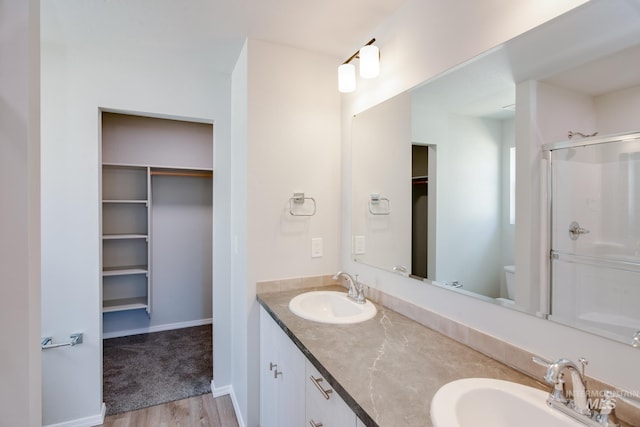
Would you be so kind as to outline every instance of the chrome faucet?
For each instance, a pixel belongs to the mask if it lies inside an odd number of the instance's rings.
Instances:
[[[554,387],[547,400],[548,405],[581,422],[588,426],[599,427],[619,427],[608,419],[615,406],[615,397],[612,391],[604,391],[604,397],[600,402],[599,412],[591,407],[591,401],[588,397],[584,368],[589,362],[583,358],[578,359],[582,367],[581,371],[574,362],[564,358],[558,359],[553,363],[537,357],[533,357],[533,361],[547,368],[544,380]],[[573,389],[571,394],[567,395],[564,389],[564,371],[570,372]]]
[[[586,383],[583,375],[584,367],[587,363],[586,359],[580,358],[583,368],[582,373],[574,362],[567,359],[562,358],[548,365],[547,371],[544,378],[546,382],[552,385],[563,384],[563,373],[565,369],[568,370],[571,376],[571,381],[573,386],[573,390],[570,396],[573,399],[567,399],[567,403],[579,414],[590,416],[591,410],[588,404]],[[563,397],[567,398],[566,393]]]
[[[640,331],[636,331],[632,337],[632,340],[631,345],[636,348],[640,348]]]
[[[356,274],[355,279],[349,274],[345,272],[340,271],[333,276],[333,280],[337,280],[342,277],[346,278],[349,283],[348,297],[356,302],[356,303],[363,304],[367,301],[364,296],[364,292],[363,285],[358,282],[358,277]]]

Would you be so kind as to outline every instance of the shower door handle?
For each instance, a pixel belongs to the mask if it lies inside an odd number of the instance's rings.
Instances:
[[[569,235],[572,241],[573,240],[577,240],[580,235],[590,233],[590,230],[583,228],[575,221],[574,221],[570,224],[569,231]]]

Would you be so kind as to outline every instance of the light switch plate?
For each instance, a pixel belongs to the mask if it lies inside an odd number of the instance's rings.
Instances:
[[[311,241],[311,257],[314,258],[318,258],[323,256],[323,239],[321,238],[312,238]]]

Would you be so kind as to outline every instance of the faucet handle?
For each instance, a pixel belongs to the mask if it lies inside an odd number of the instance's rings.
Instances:
[[[359,282],[358,279],[358,275],[355,275],[355,283],[354,283],[356,291],[356,302],[361,303],[365,303],[366,301],[364,294],[364,284]]]
[[[581,374],[583,382],[586,388],[586,386],[587,380],[585,374],[585,369],[589,362],[585,357],[580,357],[578,360],[578,361],[581,365]]]
[[[601,425],[605,427],[619,427],[619,424],[612,422],[609,418],[615,408],[616,404],[616,395],[613,391],[609,390],[605,390],[603,393],[603,397],[600,404],[600,409],[599,413],[595,416],[595,420]]]
[[[354,284],[356,289],[359,293],[363,292],[364,286],[364,284],[358,280],[358,276],[356,273],[354,280]]]
[[[578,361],[582,366],[582,373],[584,376],[584,370],[585,368],[589,363],[588,359],[584,358],[585,357],[580,357],[578,360]]]
[[[554,387],[557,385],[557,381],[553,380],[549,375],[549,372],[552,368],[552,364],[553,366],[554,362],[548,360],[537,356],[533,356],[532,361],[537,364],[546,368],[546,371],[543,377],[544,380],[549,384],[553,385]]]
[[[554,384],[554,388],[550,395],[551,398],[556,401],[565,404],[569,402],[569,400],[566,396],[564,389],[565,382],[563,373],[561,373],[558,378],[558,381]]]
[[[553,385],[553,389],[550,394],[549,399],[558,402],[565,404],[569,401],[567,398],[564,391],[564,385],[565,381],[563,372],[558,375],[557,381],[551,381],[548,375],[545,374],[544,378],[547,383]],[[537,356],[533,356],[532,361],[537,364],[546,368],[548,373],[548,371],[554,363],[543,358]]]

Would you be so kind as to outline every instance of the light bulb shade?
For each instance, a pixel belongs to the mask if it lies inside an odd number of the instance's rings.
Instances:
[[[355,66],[349,63],[347,64],[343,64],[338,67],[338,86],[339,92],[345,93],[354,91],[356,87],[356,79]]]
[[[373,78],[379,76],[379,50],[377,46],[373,45],[368,45],[362,47],[359,52],[360,62],[360,76],[363,78]]]

